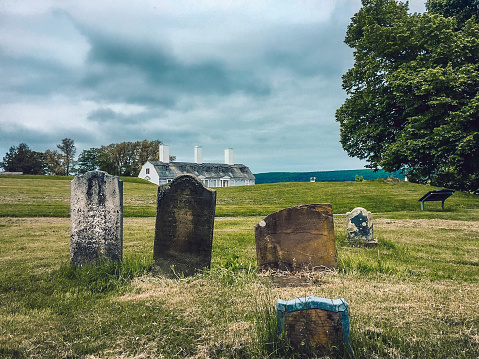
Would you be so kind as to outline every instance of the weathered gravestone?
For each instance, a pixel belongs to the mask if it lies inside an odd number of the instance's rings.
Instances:
[[[155,233],[153,263],[154,271],[166,274],[173,274],[189,276],[205,267],[210,267],[213,236],[214,221],[216,201],[216,191],[204,187],[201,181],[191,175],[183,175],[176,178],[170,183],[158,187],[157,209]]]
[[[81,265],[101,259],[122,262],[123,232],[123,182],[117,177],[101,171],[91,171],[75,177],[71,183],[71,244],[70,251],[71,263],[75,265]]]
[[[347,238],[348,240],[364,244],[369,246],[373,246],[377,245],[377,241],[374,240],[373,233],[373,222],[372,213],[361,207],[356,207],[350,212],[346,213],[347,227]]]
[[[307,204],[298,206],[287,208],[271,214],[266,217],[255,226],[256,251],[258,267],[263,270],[276,269],[292,271],[311,270],[337,267],[337,256],[334,232],[334,224],[331,204]]]
[[[300,349],[310,351],[314,350],[316,354],[326,355],[337,354],[345,354],[350,351],[350,338],[349,323],[348,304],[343,298],[335,300],[310,296],[311,297],[297,298],[289,301],[285,301],[280,299],[277,302],[277,317],[278,333],[284,332],[290,340],[293,345]]]

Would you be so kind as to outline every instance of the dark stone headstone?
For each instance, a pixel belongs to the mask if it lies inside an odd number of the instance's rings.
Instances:
[[[119,178],[100,171],[90,171],[83,175],[76,176],[71,183],[71,242],[70,253],[71,263],[80,266],[87,263],[94,262],[100,259],[122,262],[123,230],[123,183]]]
[[[308,204],[287,208],[271,214],[266,217],[255,226],[256,251],[258,267],[263,270],[274,269],[293,271],[310,270],[337,267],[337,256],[334,232],[334,224],[331,204]]]
[[[279,333],[285,332],[291,342],[296,348],[315,352],[315,354],[326,355],[344,355],[350,352],[350,341],[348,303],[343,299],[329,299],[310,296],[311,297],[297,298],[289,301],[277,300],[277,320]]]
[[[157,272],[187,276],[192,275],[198,270],[210,267],[213,236],[214,221],[216,201],[216,191],[206,188],[199,179],[191,175],[183,175],[176,178],[170,183],[159,186],[158,193],[153,262],[153,269]]]

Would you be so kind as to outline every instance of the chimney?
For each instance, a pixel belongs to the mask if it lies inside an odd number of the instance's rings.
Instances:
[[[169,163],[169,146],[167,145],[160,144],[159,147],[159,161],[165,163]]]
[[[194,151],[194,162],[197,164],[201,164],[203,163],[202,152],[202,147],[200,146],[195,146]]]
[[[225,164],[232,165],[234,165],[234,158],[233,149],[231,148],[227,149],[225,149]]]

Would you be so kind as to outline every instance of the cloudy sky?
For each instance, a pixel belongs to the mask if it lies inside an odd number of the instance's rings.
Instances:
[[[347,155],[339,144],[339,126],[334,117],[335,111],[344,101],[346,94],[341,88],[341,75],[353,65],[352,52],[343,42],[347,26],[362,4],[359,0],[170,0],[0,0],[0,161],[11,147],[25,142],[34,151],[54,150],[65,136],[74,140],[78,155],[82,150],[125,141],[160,140],[169,145],[171,155],[176,155],[178,161],[193,161],[194,145],[202,146],[204,162],[224,162],[224,148],[233,148],[235,162],[248,165],[254,173],[277,171],[318,171],[362,168],[365,163]],[[410,0],[411,12],[424,12],[424,0]]]

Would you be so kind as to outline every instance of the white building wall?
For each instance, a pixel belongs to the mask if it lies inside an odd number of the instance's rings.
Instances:
[[[222,177],[205,177],[202,175],[200,175],[200,179],[206,186],[211,187],[230,187],[234,186],[255,185],[255,179],[249,179],[232,177],[228,176]],[[148,161],[142,166],[138,177],[146,180],[157,185],[165,184],[171,182],[173,178],[160,178],[153,164]]]
[[[157,172],[154,166],[150,162],[146,162],[142,167],[138,176],[138,177],[146,180],[155,184],[160,184],[159,177]]]

